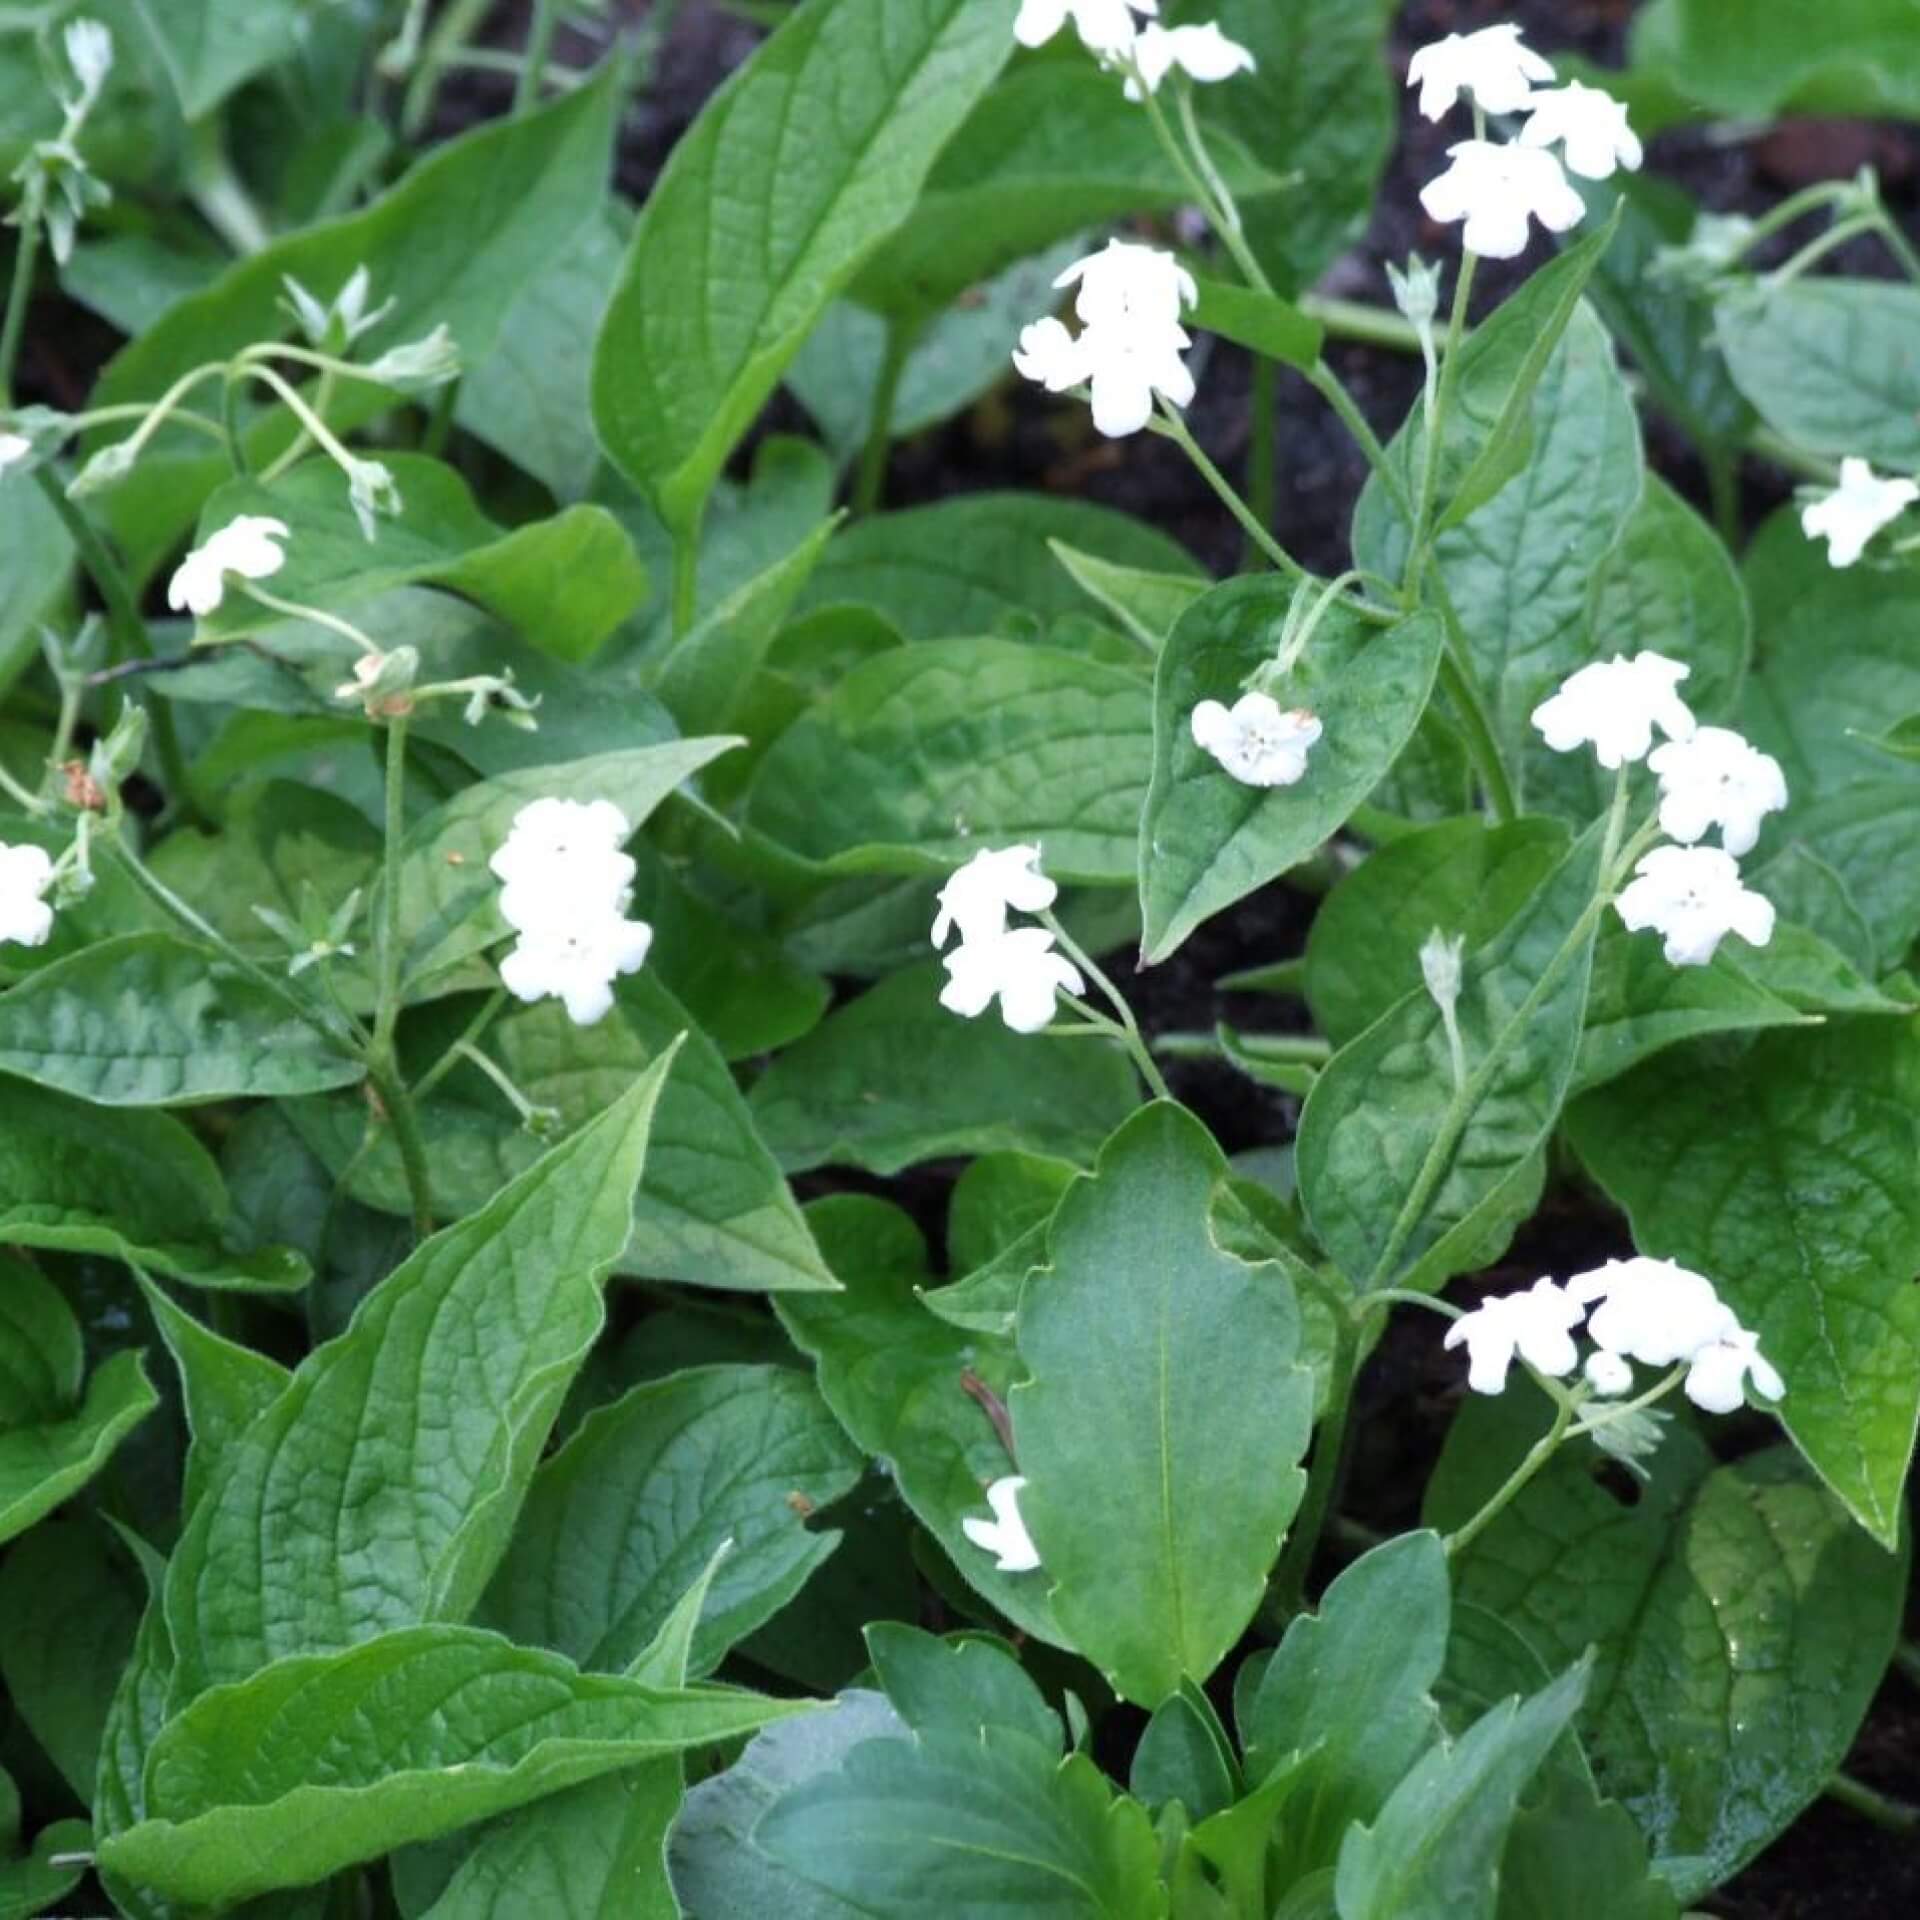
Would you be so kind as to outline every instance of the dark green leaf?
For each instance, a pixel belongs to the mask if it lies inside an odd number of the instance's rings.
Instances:
[[[944,1640],[907,1625],[880,1622],[865,1631],[875,1672],[895,1711],[914,1733],[957,1732],[988,1740],[995,1730],[1015,1730],[1057,1755],[1065,1747],[1061,1722],[1010,1650],[999,1642],[967,1635]]]
[[[88,1376],[83,1400],[53,1420],[0,1428],[0,1543],[21,1533],[78,1491],[99,1472],[124,1437],[160,1404],[138,1351],[124,1350],[109,1357]]]
[[[133,0],[152,34],[179,95],[182,114],[189,120],[200,120],[255,73],[289,58],[297,47],[302,18],[296,0]]]
[[[1219,335],[1259,355],[1296,368],[1311,369],[1319,359],[1324,330],[1321,325],[1290,302],[1258,290],[1209,279],[1198,280],[1199,300],[1192,313],[1192,324]]]
[[[1678,1920],[1679,1909],[1672,1889],[1649,1870],[1646,1843],[1629,1814],[1614,1802],[1603,1802],[1583,1783],[1564,1773],[1553,1778],[1541,1803],[1524,1809],[1511,1830],[1502,1863],[1499,1920]]]
[[[0,1253],[0,1378],[0,1429],[41,1423],[64,1412],[78,1398],[84,1374],[84,1343],[79,1323],[60,1290],[35,1267],[9,1253]]]

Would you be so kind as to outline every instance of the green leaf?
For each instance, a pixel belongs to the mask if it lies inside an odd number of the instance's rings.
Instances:
[[[0,1676],[14,1709],[83,1805],[92,1802],[101,1738],[113,1692],[131,1650],[141,1611],[99,1524],[86,1516],[41,1524],[12,1547],[0,1565],[0,1616],[8,1623],[0,1644]]]
[[[818,0],[800,9],[720,91],[677,147],[648,201],[598,341],[593,392],[598,433],[612,458],[649,493],[670,528],[695,526],[714,480],[823,309],[911,211],[932,162],[998,73],[1011,47],[1013,0]],[[689,271],[689,263],[724,258],[725,273]]]
[[[63,524],[29,475],[17,470],[0,475],[0,510],[6,513],[10,534],[5,554],[0,557],[0,685],[6,684],[33,659],[37,645],[36,624],[66,587],[73,567],[73,547]]]
[[[1050,875],[1062,879],[1114,885],[1131,878],[1152,723],[1148,691],[1137,675],[1081,656],[1010,640],[978,638],[925,642],[878,655],[851,670],[829,696],[786,731],[763,759],[748,796],[747,825],[785,849],[833,873],[937,871],[963,863],[979,845],[1028,840],[1042,842]]]
[[[1568,1448],[1454,1560],[1458,1606],[1500,1619],[1508,1632],[1454,1648],[1451,1671],[1478,1691],[1523,1685],[1522,1664],[1557,1666],[1593,1647],[1595,1677],[1577,1729],[1601,1789],[1631,1812],[1675,1893],[1690,1903],[1727,1878],[1792,1823],[1842,1762],[1891,1657],[1906,1586],[1905,1557],[1876,1547],[1785,1447],[1720,1466],[1697,1431],[1682,1422],[1666,1432],[1632,1505],[1607,1489],[1587,1448]],[[1475,1402],[1453,1429],[1428,1494],[1429,1518],[1450,1528],[1478,1509],[1546,1423],[1545,1401],[1531,1392]]]
[[[214,1289],[297,1291],[310,1277],[306,1261],[288,1248],[237,1251],[232,1206],[214,1161],[184,1125],[164,1113],[100,1108],[23,1082],[9,1082],[5,1092],[9,1125],[0,1131],[0,1243],[66,1252],[97,1253]]]
[[[0,1378],[0,1428],[41,1423],[64,1412],[80,1394],[86,1353],[79,1323],[61,1291],[35,1267],[9,1253],[0,1253]]]
[[[0,1920],[28,1920],[65,1896],[84,1877],[92,1833],[84,1821],[60,1821],[40,1830],[29,1854],[14,1858],[21,1835],[21,1810],[18,1792],[8,1774],[0,1769]],[[74,1863],[56,1866],[53,1861],[60,1856],[79,1856]]]
[[[1129,1768],[1129,1790],[1136,1799],[1157,1812],[1175,1801],[1194,1822],[1203,1822],[1233,1806],[1240,1792],[1239,1772],[1219,1721],[1205,1695],[1189,1681],[1164,1701],[1151,1716]]]
[[[1181,547],[1144,523],[1096,505],[1029,494],[989,492],[866,519],[847,529],[834,541],[801,601],[805,609],[857,604],[878,611],[911,641],[1002,631],[1038,620],[1043,628],[1063,616],[1085,612],[1081,596],[1056,563],[1052,543],[1059,542],[1109,564],[1191,578],[1205,585],[1197,565]]]
[[[1545,1145],[1572,1077],[1585,1009],[1595,934],[1602,840],[1598,825],[1581,838],[1495,940],[1466,954],[1457,1013],[1468,1077],[1457,1089],[1439,1008],[1424,988],[1414,990],[1339,1052],[1314,1085],[1302,1115],[1296,1149],[1300,1196],[1310,1225],[1323,1248],[1356,1287],[1440,1284],[1465,1256],[1481,1250],[1507,1190]]]
[[[573,506],[553,518],[507,530],[486,518],[463,477],[439,461],[415,454],[395,453],[382,456],[402,496],[401,511],[377,518],[369,541],[350,505],[346,478],[331,458],[309,458],[269,487],[250,477],[231,481],[211,496],[199,515],[202,539],[244,514],[275,516],[290,527],[285,566],[271,582],[275,597],[326,610],[339,609],[410,583],[440,587],[493,612],[562,661],[586,660],[648,596],[647,576],[620,524],[601,506]],[[206,635],[226,639],[259,633],[285,618],[241,591],[232,592],[203,624]],[[353,656],[344,642],[337,642],[339,679],[347,679]]]
[[[992,1557],[966,1539],[960,1523],[965,1516],[987,1517],[984,1487],[1012,1471],[1008,1455],[985,1410],[965,1389],[969,1374],[1003,1401],[1020,1367],[1010,1339],[964,1333],[925,1310],[916,1293],[930,1278],[924,1241],[908,1216],[889,1202],[842,1194],[809,1207],[809,1221],[845,1291],[836,1295],[776,1296],[774,1308],[796,1345],[817,1364],[819,1390],[845,1429],[868,1455],[889,1459],[902,1498],[939,1541],[969,1584],[1022,1630],[1055,1645],[1063,1643],[1040,1575],[997,1572]]]
[[[944,1639],[901,1623],[877,1623],[865,1631],[875,1673],[895,1710],[914,1733],[956,1732],[987,1739],[995,1729],[1016,1731],[1057,1756],[1065,1747],[1061,1721],[1007,1645],[984,1637],[960,1636]]]
[[[1120,621],[1121,625],[1151,651],[1158,654],[1180,617],[1206,592],[1205,583],[1191,575],[1154,572],[1118,565],[1081,551],[1058,539],[1049,543],[1056,558],[1084,592]]]
[[[1546,1689],[1525,1700],[1507,1699],[1478,1721],[1457,1743],[1435,1746],[1395,1790],[1374,1824],[1350,1829],[1341,1849],[1335,1883],[1339,1920],[1492,1920],[1497,1908],[1501,1857],[1518,1799],[1581,1704],[1591,1673],[1582,1659]]]
[[[1419,1530],[1397,1537],[1352,1563],[1326,1590],[1316,1614],[1299,1615],[1253,1685],[1237,1702],[1237,1716],[1251,1778],[1291,1771],[1289,1817],[1276,1839],[1285,1866],[1277,1885],[1335,1865],[1348,1828],[1375,1820],[1398,1784],[1440,1736],[1439,1715],[1431,1694],[1445,1662],[1451,1603],[1446,1559],[1437,1534]]]
[[[241,84],[263,70],[291,57],[297,49],[301,22],[297,0],[133,0],[151,33],[178,92],[182,114],[190,121],[203,118]]]
[[[1680,1920],[1673,1890],[1649,1871],[1646,1844],[1630,1815],[1614,1802],[1602,1802],[1587,1784],[1563,1773],[1550,1779],[1543,1802],[1524,1809],[1512,1827],[1501,1865],[1500,1920]]]
[[[1052,1586],[1053,1609],[1073,1643],[1125,1697],[1151,1708],[1187,1678],[1204,1683],[1251,1620],[1306,1481],[1298,1466],[1312,1427],[1312,1373],[1297,1366],[1301,1314],[1282,1266],[1244,1262],[1219,1250],[1208,1225],[1212,1191],[1226,1174],[1225,1160],[1199,1121],[1164,1101],[1143,1109],[1103,1147],[1094,1172],[1067,1190],[1048,1232],[1048,1262],[1021,1293],[1016,1342],[1030,1374],[1010,1399],[1024,1489],[1021,1507]]]
[[[641,1386],[591,1416],[535,1476],[513,1539],[478,1616],[518,1642],[551,1646],[588,1669],[623,1669],[643,1650],[698,1570],[728,1542],[693,1645],[692,1672],[709,1673],[729,1649],[779,1611],[838,1544],[838,1533],[810,1531],[805,1517],[843,1496],[859,1478],[864,1462],[806,1378],[786,1367],[705,1367]]]
[[[567,1385],[602,1324],[600,1284],[625,1243],[649,1128],[670,1055],[643,1076],[604,1116],[547,1155],[481,1212],[432,1238],[366,1298],[347,1332],[310,1353],[284,1391],[223,1454],[183,1533],[167,1575],[167,1613],[178,1656],[172,1695],[177,1702],[287,1655],[351,1646],[394,1627],[466,1617],[495,1569]],[[453,1424],[420,1424],[420,1407],[446,1408]]]
[[[160,1404],[138,1351],[126,1350],[112,1355],[88,1376],[83,1400],[56,1419],[0,1428],[0,1543],[20,1534],[86,1485],[104,1466],[122,1439]]]
[[[749,1105],[762,1138],[789,1173],[837,1161],[887,1175],[926,1158],[1007,1150],[1031,1152],[1084,1163],[1136,1102],[1134,1072],[1121,1054],[1095,1041],[1061,1045],[1013,1033],[991,1014],[971,1023],[939,1006],[940,969],[929,963],[892,976],[848,1004],[782,1055],[755,1085]]]
[[[493,1635],[449,1625],[392,1631],[345,1652],[281,1659],[250,1680],[205,1692],[163,1729],[148,1760],[146,1818],[101,1845],[103,1865],[184,1903],[220,1906],[277,1888],[307,1884],[353,1863],[493,1815],[650,1757],[737,1736],[808,1706],[715,1689],[659,1689],[620,1677],[582,1674],[558,1656],[514,1647]]]
[[[371,208],[282,237],[233,267],[203,293],[183,300],[111,362],[95,394],[97,405],[152,401],[190,370],[285,334],[283,275],[296,278],[320,299],[331,300],[359,266],[369,269],[375,300],[396,302],[383,323],[364,337],[357,351],[367,359],[446,324],[470,365],[486,358],[517,295],[563,257],[581,226],[600,216],[620,87],[619,62],[608,62],[596,80],[535,114],[490,123],[438,149]],[[157,563],[231,469],[224,455],[208,455],[200,439],[167,434],[109,499],[113,523],[143,576]],[[390,404],[381,390],[354,382],[338,393],[328,419],[338,432]],[[290,439],[283,417],[249,438],[277,450]]]
[[[1569,1135],[1591,1173],[1632,1218],[1637,1243],[1705,1273],[1750,1328],[1789,1386],[1778,1415],[1815,1469],[1883,1546],[1893,1547],[1920,1408],[1920,1293],[1910,1283],[1920,1264],[1920,1201],[1909,1173],[1920,1147],[1920,1038],[1911,1025],[1855,1020],[1811,1032],[1765,1036],[1740,1053],[1676,1050],[1578,1103],[1568,1113]]]
[[[356,1084],[365,1078],[364,1064],[316,1032],[277,994],[206,945],[155,931],[102,941],[37,974],[0,998],[0,1070],[104,1106],[177,1107],[242,1096],[284,1097]]]
[[[1204,278],[1196,282],[1199,298],[1192,315],[1193,324],[1274,361],[1301,369],[1311,369],[1319,359],[1325,329],[1291,302],[1252,288]]]
[[[1157,1869],[1157,1846],[1144,1808],[1114,1796],[1093,1762],[1077,1753],[1060,1762],[1046,1747],[1017,1732],[999,1732],[990,1740],[942,1730],[922,1733],[909,1743],[883,1738],[854,1747],[836,1772],[804,1781],[777,1800],[754,1829],[753,1844],[790,1871],[877,1920],[914,1920],[929,1912],[1058,1920],[1159,1920],[1168,1912]]]
[[[1325,729],[1302,780],[1290,787],[1255,789],[1234,779],[1192,739],[1191,714],[1201,699],[1236,700],[1250,674],[1273,657],[1294,589],[1270,576],[1232,581],[1207,593],[1179,618],[1160,657],[1153,703],[1152,780],[1139,826],[1137,866],[1144,922],[1143,953],[1149,964],[1165,960],[1204,921],[1310,856],[1382,780],[1417,724],[1432,687],[1444,640],[1439,619],[1423,613],[1383,629],[1337,612],[1324,620],[1276,699],[1315,712]]]

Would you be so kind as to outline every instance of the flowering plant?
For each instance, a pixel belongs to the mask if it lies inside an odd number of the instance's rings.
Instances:
[[[1624,41],[1386,0],[847,0],[621,9],[533,0],[510,47],[467,5],[54,5],[0,10],[0,135],[12,183],[0,371],[0,1911],[174,1916],[1067,1916],[1083,1920],[1661,1920],[1754,1896],[1753,1862],[1798,1824],[1916,1825],[1920,1782],[1848,1757],[1901,1647],[1920,1368],[1920,565],[1920,257],[1873,173],[1698,211],[1669,171],[1707,114],[1722,148],[1796,108],[1920,111],[1838,6],[1820,60],[1711,0],[1651,0]]]

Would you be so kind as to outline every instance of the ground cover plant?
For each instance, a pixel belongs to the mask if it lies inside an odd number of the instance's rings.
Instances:
[[[1902,0],[1665,0],[1596,10],[1354,0],[858,0],[594,7],[363,0],[56,0],[0,10],[0,154],[11,177],[0,366],[0,1917],[1035,1916],[1144,1920],[1633,1920],[1904,1911],[1920,1885],[1909,1477],[1920,1394],[1920,265],[1908,216],[1920,33]],[[1692,197],[1762,147],[1802,179]]]

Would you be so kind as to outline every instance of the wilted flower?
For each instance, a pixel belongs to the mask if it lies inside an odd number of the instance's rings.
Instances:
[[[963,942],[993,940],[1006,932],[1008,911],[1041,912],[1052,905],[1059,892],[1055,883],[1038,870],[1041,851],[1037,845],[1017,845],[1003,850],[982,850],[950,877],[938,896],[939,906],[931,936],[935,947],[944,947],[950,934],[957,929]]]
[[[1158,14],[1158,0],[1023,0],[1014,28],[1016,38],[1022,46],[1037,47],[1050,40],[1070,20],[1086,48],[1102,57],[1122,54],[1132,47],[1138,29],[1133,15],[1153,16]]]
[[[354,663],[349,680],[335,688],[335,699],[361,703],[371,717],[411,711],[411,694],[419,673],[420,659],[416,648],[404,646],[387,651],[372,651],[361,654]]]
[[[1432,219],[1445,224],[1465,221],[1462,244],[1475,255],[1510,260],[1523,252],[1530,237],[1529,219],[1536,219],[1551,232],[1564,232],[1577,225],[1586,213],[1584,200],[1571,185],[1557,156],[1540,148],[1471,139],[1449,148],[1451,166],[1421,190],[1421,204]]]
[[[223,602],[225,577],[230,573],[252,581],[271,577],[283,567],[286,556],[277,542],[290,538],[290,527],[274,517],[241,515],[189,553],[173,575],[168,588],[168,605],[176,611],[187,610],[201,618],[218,609]]]
[[[1189,720],[1194,743],[1214,758],[1235,779],[1247,785],[1270,788],[1296,784],[1306,773],[1310,751],[1323,735],[1323,723],[1306,709],[1283,710],[1270,695],[1256,691],[1243,694],[1230,708],[1216,699],[1198,702]]]
[[[1780,1374],[1758,1351],[1758,1335],[1741,1327],[1696,1351],[1684,1384],[1687,1397],[1705,1411],[1724,1414],[1736,1411],[1745,1403],[1744,1384],[1750,1378],[1754,1389],[1765,1399],[1778,1402],[1785,1394],[1785,1384]]]
[[[376,461],[353,459],[348,466],[349,503],[365,539],[371,541],[376,537],[376,517],[381,514],[396,515],[402,511],[404,502],[391,472],[384,464]]]
[[[996,1480],[987,1488],[985,1496],[994,1516],[990,1521],[969,1516],[962,1519],[962,1529],[967,1539],[984,1551],[996,1555],[996,1570],[1009,1573],[1036,1571],[1042,1563],[1018,1509],[1018,1496],[1028,1482],[1023,1475],[1010,1475]]]
[[[1452,1324],[1443,1343],[1448,1350],[1466,1344],[1470,1361],[1468,1385],[1473,1391],[1491,1395],[1503,1391],[1516,1353],[1540,1373],[1559,1377],[1573,1372],[1580,1362],[1571,1334],[1582,1318],[1582,1309],[1553,1280],[1544,1278],[1525,1291],[1491,1298]]]
[[[365,367],[366,377],[405,393],[419,393],[433,390],[460,376],[462,364],[457,344],[449,329],[442,323],[421,339],[392,348]]]
[[[344,352],[388,315],[397,302],[392,298],[370,312],[371,277],[363,264],[355,269],[331,304],[323,304],[292,276],[283,276],[288,308],[313,347],[338,353]]]
[[[1777,912],[1767,897],[1743,887],[1736,859],[1717,848],[1662,846],[1647,854],[1635,868],[1636,878],[1621,891],[1614,906],[1630,931],[1653,929],[1663,934],[1665,958],[1676,967],[1709,965],[1723,937],[1733,932],[1753,946],[1765,946],[1772,937]]]
[[[1257,71],[1252,51],[1228,38],[1215,23],[1164,28],[1155,22],[1141,31],[1133,49],[1133,65],[1140,80],[1129,79],[1126,90],[1129,99],[1139,99],[1141,83],[1149,93],[1157,90],[1169,72],[1177,67],[1196,83],[1218,83],[1239,73]]]
[[[1432,122],[1441,119],[1465,92],[1486,113],[1517,113],[1531,103],[1535,85],[1555,79],[1553,66],[1522,43],[1520,27],[1502,23],[1465,35],[1454,33],[1415,52],[1408,66],[1408,84],[1420,86],[1419,111]]]
[[[1557,693],[1535,709],[1530,720],[1554,752],[1567,752],[1591,743],[1602,767],[1612,770],[1645,759],[1652,746],[1655,727],[1674,740],[1689,740],[1697,728],[1693,715],[1677,694],[1678,683],[1689,676],[1689,666],[1644,650],[1630,660],[1622,656],[1583,667],[1567,678]]]
[[[1647,765],[1659,778],[1662,801],[1659,816],[1661,830],[1675,841],[1690,845],[1700,841],[1712,827],[1720,827],[1722,846],[1729,855],[1743,856],[1756,846],[1765,817],[1788,805],[1788,788],[1780,764],[1733,730],[1709,726],[1699,728],[1690,739],[1666,743],[1652,751]]]
[[[1690,1359],[1698,1350],[1738,1329],[1738,1320],[1708,1279],[1673,1262],[1640,1256],[1614,1261],[1568,1280],[1565,1291],[1573,1301],[1591,1307],[1586,1331],[1603,1352],[1659,1369]]]
[[[1084,977],[1066,957],[1055,951],[1055,935],[1044,927],[1023,927],[982,939],[968,939],[942,959],[949,978],[939,997],[942,1006],[969,1019],[982,1013],[998,998],[1003,1022],[1014,1031],[1027,1034],[1041,1032],[1054,1017],[1058,993],[1083,994]]]
[[[1841,462],[1839,486],[1803,507],[1800,520],[1808,539],[1827,538],[1831,565],[1843,569],[1857,563],[1872,537],[1920,499],[1920,485],[1907,478],[1880,479],[1865,459],[1850,456]]]
[[[1602,89],[1574,81],[1558,89],[1535,93],[1528,103],[1531,113],[1519,136],[1523,145],[1533,147],[1561,146],[1565,166],[1573,173],[1592,180],[1609,179],[1618,167],[1637,171],[1645,158],[1642,144],[1630,127],[1627,106]]]
[[[44,849],[34,845],[10,845],[0,841],[0,944],[43,945],[51,934],[54,912],[43,898],[53,879],[53,862]]]

